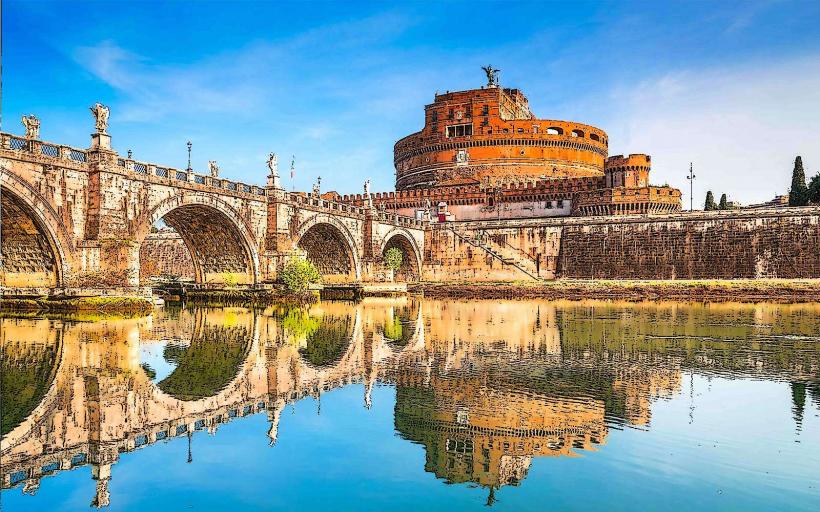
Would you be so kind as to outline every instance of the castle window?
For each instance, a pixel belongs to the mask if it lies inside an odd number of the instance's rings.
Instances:
[[[486,116],[489,115],[489,106],[485,104],[482,108],[482,115]]]
[[[600,139],[598,135],[593,133],[594,134],[590,134],[590,139],[591,139],[595,141],[599,141]]]
[[[504,128],[503,131],[505,133],[509,133],[509,129],[508,128]]]
[[[532,130],[535,134],[539,133],[539,126],[537,125],[533,125]]]
[[[549,135],[562,135],[563,133],[563,129],[559,127],[552,127],[548,128],[546,133]]]
[[[453,137],[472,136],[472,124],[462,124],[458,125],[448,126],[447,129],[446,134],[448,138]]]
[[[576,129],[571,132],[572,137],[578,137],[583,138],[584,136],[584,132],[580,130]]]
[[[488,126],[489,124],[488,118],[485,117],[482,122],[482,126]]]
[[[524,132],[523,128],[518,128],[517,131],[518,133],[522,133]]]
[[[454,109],[450,108],[449,111],[448,115],[448,119],[452,120],[453,118],[454,120]]]

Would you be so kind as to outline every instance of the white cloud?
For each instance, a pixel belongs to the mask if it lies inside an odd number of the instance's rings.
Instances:
[[[810,176],[820,171],[820,57],[813,56],[788,61],[759,63],[730,68],[683,71],[669,74],[637,84],[634,88],[614,91],[612,101],[617,107],[607,122],[611,153],[650,153],[653,159],[653,183],[667,182],[682,189],[685,193],[684,202],[688,208],[688,183],[686,179],[690,161],[694,162],[696,178],[694,196],[696,205],[703,200],[706,190],[711,189],[717,195],[726,191],[730,198],[746,204],[764,201],[787,191],[794,157],[801,154]]]

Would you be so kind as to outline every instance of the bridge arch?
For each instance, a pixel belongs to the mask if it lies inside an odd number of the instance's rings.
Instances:
[[[209,195],[184,194],[169,197],[158,204],[149,212],[139,226],[136,238],[141,244],[154,224],[161,219],[178,233],[189,251],[194,268],[197,283],[225,283],[230,281],[236,284],[257,284],[259,277],[259,260],[257,243],[252,231],[236,210],[231,205],[220,199]]]
[[[161,381],[155,382],[143,367],[141,372],[135,372],[142,386],[149,390],[151,398],[148,409],[155,411],[173,411],[187,415],[217,409],[228,403],[236,403],[238,398],[246,395],[250,386],[253,373],[259,370],[260,364],[264,364],[260,347],[260,328],[255,315],[249,326],[241,322],[234,326],[209,325],[205,310],[197,310],[194,329],[191,335],[191,345],[186,350],[192,349],[194,344],[204,342],[219,350],[225,335],[235,338],[232,343],[239,347],[241,354],[225,352],[231,348],[226,346],[220,353],[204,354],[205,358],[195,358],[201,361],[190,361],[187,368],[178,367]],[[202,364],[214,359],[213,354],[225,364],[222,369],[231,371],[208,370],[203,372]],[[180,370],[188,375],[176,372]],[[213,382],[205,382],[210,378]],[[242,341],[242,337],[248,338]]]
[[[396,277],[404,280],[411,281],[418,280],[421,275],[422,255],[415,238],[406,229],[399,227],[394,227],[383,238],[381,249],[381,254],[384,255],[388,249],[395,247],[402,252],[403,258],[401,267],[398,269]]]
[[[40,356],[32,359],[32,350],[27,351],[25,364],[16,364],[10,360],[15,356],[12,344],[18,341],[13,333],[26,333],[30,336],[37,336],[45,325],[46,329],[52,325],[50,320],[30,319],[3,319],[0,323],[6,322],[15,324],[16,329],[9,329],[9,337],[5,340],[8,344],[0,357],[0,367],[10,363],[18,369],[24,372],[34,373],[32,380],[13,376],[12,382],[16,381],[30,389],[34,388],[35,392],[28,398],[35,407],[16,408],[4,395],[3,402],[7,408],[15,409],[19,416],[10,418],[10,410],[4,412],[2,432],[0,436],[0,459],[12,448],[24,442],[49,421],[48,413],[53,410],[58,399],[60,376],[64,374],[67,364],[62,329],[55,330],[54,339],[44,343],[40,340],[30,348]],[[41,386],[35,385],[33,381],[45,377]],[[2,368],[4,373],[11,371],[11,368]],[[15,401],[22,399],[22,395],[15,397]],[[9,325],[0,325],[5,329]]]
[[[363,338],[363,322],[359,307],[350,312],[347,305],[324,303],[310,309],[307,315],[319,321],[315,327],[302,338],[298,352],[298,374],[309,381],[315,379],[326,382],[334,379],[334,375],[347,372],[359,366],[360,362]]]
[[[53,287],[63,286],[70,263],[73,259],[74,246],[71,237],[62,220],[50,202],[35,188],[19,177],[9,172],[3,171],[0,176],[0,209],[3,213],[0,223],[3,267],[0,273],[0,285],[28,287],[34,286]]]
[[[296,246],[307,253],[307,258],[315,264],[325,279],[335,280],[345,277],[352,277],[357,281],[361,279],[361,268],[359,248],[348,228],[338,218],[325,214],[316,214],[304,221],[297,229]]]

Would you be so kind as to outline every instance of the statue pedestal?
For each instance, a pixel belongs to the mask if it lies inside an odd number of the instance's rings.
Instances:
[[[110,135],[103,133],[95,133],[91,135],[91,149],[111,150],[111,139]]]

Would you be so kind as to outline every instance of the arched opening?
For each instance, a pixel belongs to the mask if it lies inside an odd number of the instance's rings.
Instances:
[[[301,249],[306,252],[307,258],[316,266],[325,282],[343,282],[355,280],[357,276],[355,261],[352,248],[339,228],[329,223],[319,222],[310,227],[302,236],[297,245]]]
[[[172,209],[156,220],[140,245],[140,281],[144,284],[165,280],[193,281],[204,284],[235,285],[249,285],[255,282],[254,265],[249,246],[236,222],[224,212],[212,206],[203,204],[186,204]]]
[[[385,244],[382,254],[385,255],[390,248],[397,248],[402,254],[402,260],[401,265],[394,275],[395,280],[400,281],[417,281],[420,277],[420,270],[419,266],[418,255],[414,246],[410,239],[402,233],[396,233],[389,238]]]
[[[306,362],[315,367],[326,367],[334,365],[342,358],[352,340],[354,320],[351,315],[338,315],[324,314],[318,319],[312,317],[314,321],[306,332],[304,341],[299,350],[299,354]]]
[[[196,272],[191,254],[185,242],[177,231],[166,224],[163,220],[159,220],[151,227],[151,231],[144,239],[140,247],[139,260],[140,265],[139,280],[142,285],[156,285],[174,282],[191,283],[196,281]]]
[[[410,301],[406,305],[391,308],[383,330],[383,336],[391,345],[404,348],[410,341],[416,330],[416,320],[418,319],[419,307],[415,301]]]
[[[2,265],[0,269],[0,285],[19,288],[42,287],[56,287],[62,283],[61,264],[55,243],[34,212],[24,201],[4,187],[0,192],[0,249],[2,253]]]
[[[332,366],[341,359],[347,350],[352,340],[355,320],[352,315],[339,311],[330,313],[317,309],[310,310],[300,307],[285,307],[274,312],[281,325],[286,342],[298,347],[299,354],[303,361],[316,368]]]
[[[549,127],[546,133],[550,135],[562,135],[563,133],[563,129],[559,127]]]
[[[0,423],[0,437],[4,437],[27,418],[40,405],[53,383],[62,357],[62,338],[49,329],[49,321],[22,319],[0,319],[0,330],[4,332],[3,349],[0,353],[0,402],[4,408]]]
[[[157,382],[157,387],[167,394],[182,401],[192,401],[214,396],[227,387],[237,376],[243,363],[247,357],[251,342],[251,334],[243,325],[230,325],[226,320],[226,325],[203,324],[197,331],[190,342],[174,338],[170,338],[146,347],[142,352],[140,365],[150,380]]]
[[[572,137],[581,138],[585,137],[584,136],[584,132],[583,131],[578,129],[574,129],[573,131],[572,129]]]

